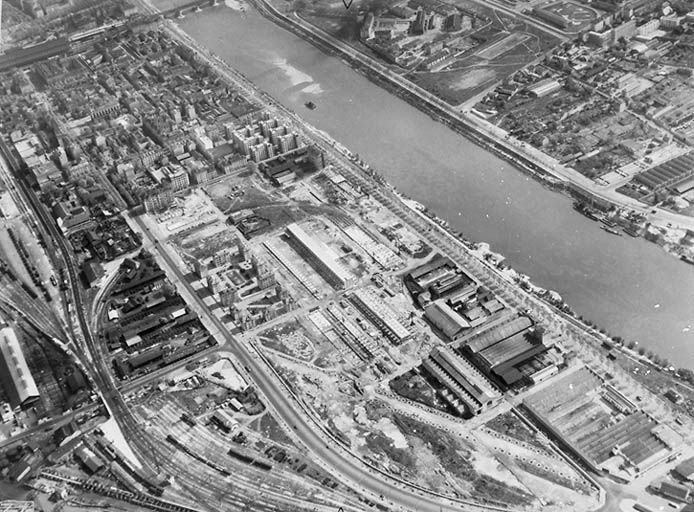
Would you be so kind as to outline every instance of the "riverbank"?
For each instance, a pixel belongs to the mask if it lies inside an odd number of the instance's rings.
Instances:
[[[605,211],[612,209],[638,213],[649,219],[649,223],[639,230],[639,235],[657,244],[667,252],[679,258],[694,250],[682,242],[688,242],[687,237],[672,243],[678,229],[671,227],[674,222],[686,229],[694,229],[694,219],[649,207],[627,197],[616,196],[596,189],[592,182],[575,171],[560,165],[539,150],[521,145],[517,148],[512,141],[495,133],[496,127],[468,112],[461,115],[445,102],[403,78],[368,56],[328,34],[318,27],[296,15],[288,16],[278,10],[267,0],[249,0],[250,4],[264,17],[317,47],[326,54],[340,58],[357,72],[382,88],[423,112],[431,118],[509,163],[522,172],[535,178],[545,186],[597,207]],[[663,236],[653,236],[654,231],[658,231]],[[670,243],[660,243],[666,239],[670,239]],[[652,221],[654,228],[649,230]]]
[[[557,194],[450,129],[380,87],[341,60],[329,56],[250,9],[243,14],[220,6],[175,22],[200,45],[210,50],[314,128],[338,141],[400,191],[422,203],[470,240],[488,242],[495,252],[503,254],[511,266],[545,289],[556,290],[576,312],[613,333],[651,348],[686,367],[694,366],[693,333],[684,332],[694,319],[688,305],[694,301],[694,289],[688,285],[692,267],[670,257],[653,244],[627,236],[618,237],[597,228],[598,224],[573,210],[565,194]],[[318,107],[314,110],[306,109],[305,103],[311,99]]]

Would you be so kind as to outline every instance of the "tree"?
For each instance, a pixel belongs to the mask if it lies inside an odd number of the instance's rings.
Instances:
[[[630,348],[628,349],[633,350],[636,344],[633,340],[632,340],[627,343],[627,348]]]
[[[638,354],[642,356],[645,354],[646,350],[642,345],[638,350]]]

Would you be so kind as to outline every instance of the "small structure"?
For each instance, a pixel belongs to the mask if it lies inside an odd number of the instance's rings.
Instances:
[[[683,461],[675,467],[673,471],[677,477],[685,481],[694,482],[694,457],[692,457]]]
[[[669,499],[684,503],[684,502],[688,501],[689,495],[689,489],[683,485],[672,483],[667,482],[663,481],[657,490],[658,493]]]

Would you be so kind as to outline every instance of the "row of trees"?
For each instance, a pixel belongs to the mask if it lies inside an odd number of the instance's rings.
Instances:
[[[654,364],[663,368],[669,368],[672,366],[670,361],[667,358],[660,356],[653,351],[649,350],[642,346],[638,346],[638,342],[633,340],[627,341],[621,336],[612,336],[603,328],[598,328],[595,323],[579,315],[579,320],[611,339],[616,344],[633,351],[635,350],[640,356],[644,356]]]

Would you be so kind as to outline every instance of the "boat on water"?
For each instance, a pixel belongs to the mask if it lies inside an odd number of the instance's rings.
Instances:
[[[583,215],[592,220],[596,221],[601,220],[597,213],[597,211],[583,203],[578,201],[573,204],[574,209]]]
[[[608,226],[604,225],[602,226],[601,226],[603,230],[611,234],[618,236],[622,236],[622,233],[618,230]]]
[[[613,220],[606,216],[604,216],[600,218],[600,222],[602,223],[606,226],[611,228],[615,228],[618,224]]]
[[[313,110],[317,108],[316,104],[311,101],[309,101],[305,103],[306,108],[310,109],[308,110]]]

